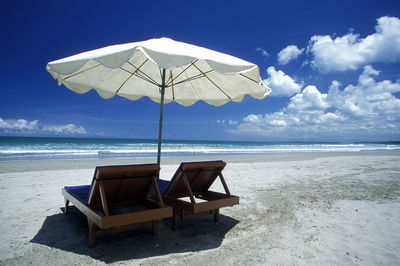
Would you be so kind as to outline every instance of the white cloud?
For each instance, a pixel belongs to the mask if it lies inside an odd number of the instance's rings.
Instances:
[[[217,120],[217,123],[224,124],[232,125],[236,125],[240,122],[234,120],[228,119],[230,120],[225,120],[225,119],[223,120]]]
[[[9,119],[5,120],[0,117],[0,133],[15,134],[49,134],[47,133],[70,135],[75,135],[75,134],[79,135],[88,134],[85,128],[73,124],[59,125],[40,125],[38,120],[29,121],[24,119]]]
[[[10,120],[3,120],[1,117],[0,120],[0,129],[17,130],[36,130],[38,127],[38,120],[29,121],[24,119]]]
[[[350,84],[341,89],[341,84],[336,81],[332,82],[327,93],[322,93],[314,86],[307,86],[299,93],[290,98],[289,104],[278,112],[266,114],[248,114],[231,132],[238,134],[265,136],[277,139],[325,139],[352,138],[362,140],[367,138],[392,137],[396,139],[400,139],[400,100],[393,94],[400,92],[400,82],[393,82],[388,80],[376,81],[375,78],[380,72],[368,65],[364,69],[355,85]]]
[[[42,131],[54,133],[59,134],[85,134],[87,133],[85,128],[81,127],[77,127],[76,125],[72,124],[68,124],[66,125],[62,125],[44,126],[42,129]]]
[[[301,93],[297,94],[291,98],[288,108],[295,111],[300,110],[311,109],[324,110],[329,107],[329,105],[326,101],[327,94],[321,94],[318,89],[314,86],[307,86]]]
[[[283,71],[279,70],[278,71],[272,66],[267,69],[267,72],[269,76],[268,78],[264,80],[264,83],[272,89],[272,93],[271,96],[291,96],[296,93],[300,92],[302,85],[299,84],[294,81],[290,76],[286,75]]]
[[[392,93],[400,92],[400,83],[396,82],[394,83],[388,80],[378,82],[372,77],[379,75],[379,72],[374,69],[369,65],[364,67],[364,71],[359,77],[357,85],[348,85],[342,90],[339,89],[340,85],[337,81],[333,81],[329,89],[327,99],[331,105],[340,110],[347,115],[356,118],[370,118],[395,117],[400,120],[400,99],[396,98]]]
[[[278,54],[278,63],[281,65],[285,65],[289,63],[291,61],[296,59],[303,53],[304,49],[305,48],[300,49],[296,46],[294,45],[290,45],[285,48],[281,50]]]
[[[334,38],[328,35],[321,36],[317,35],[311,37],[307,50],[312,56],[311,65],[322,72],[328,72],[354,70],[367,64],[378,62],[400,62],[400,19],[393,17],[382,17],[377,20],[376,32],[361,39],[359,34],[355,34],[351,32],[343,36]]]
[[[260,53],[263,57],[268,57],[271,55],[264,49],[259,47],[258,46],[255,50]]]

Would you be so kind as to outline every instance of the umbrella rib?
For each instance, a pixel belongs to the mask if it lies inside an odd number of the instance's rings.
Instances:
[[[125,71],[129,73],[130,74],[135,74],[148,60],[147,58],[138,68],[133,65],[128,61],[128,65],[129,64],[135,68],[135,70],[136,71],[132,72],[121,67],[120,68],[120,69]]]
[[[240,74],[240,75],[256,83],[259,83],[259,81],[253,79],[249,77],[248,77],[245,75],[241,73]]]
[[[163,73],[162,68],[159,67],[160,76],[162,79]]]
[[[174,78],[170,80],[169,78],[166,83],[167,87],[169,87],[172,82],[173,84],[174,80],[175,80],[188,69],[198,61],[198,59],[194,60],[196,61],[191,62],[191,64],[189,65],[184,69],[176,76]]]
[[[115,94],[118,94],[121,89],[132,76],[136,74],[137,70],[138,72],[140,68],[146,63],[148,59],[146,59],[139,67],[139,68],[134,67],[137,69],[133,72],[131,72],[121,67],[119,68],[121,69],[129,73],[130,73],[130,75],[121,85],[116,91]],[[128,63],[133,66],[129,61]]]
[[[172,96],[174,102],[175,100],[175,90],[173,80],[174,80],[173,77],[172,70],[170,70],[170,78],[172,83],[171,84]]]
[[[134,71],[136,72],[132,72],[125,69],[121,67],[120,68],[120,69],[125,71],[129,73],[130,74],[134,75],[139,78],[152,84],[159,87],[159,84],[151,80],[150,80],[147,78],[138,74],[137,72],[136,74],[137,70]]]
[[[135,71],[133,72],[130,71],[121,67],[119,68],[122,70],[130,74],[140,78],[143,80],[148,82],[156,86],[159,86],[159,84],[154,81],[147,78],[138,74],[137,72],[144,73],[139,69],[149,60],[147,59],[138,67],[137,67],[128,62],[129,64],[135,68]],[[129,79],[131,76],[128,78]]]
[[[142,65],[138,66],[140,67],[138,68],[129,62],[127,63],[129,64],[137,70],[133,73],[135,73],[135,77],[136,76],[157,86],[160,87],[161,85],[159,84],[153,79],[148,75],[139,69],[149,60],[147,58]],[[138,74],[136,74],[136,72],[140,73]],[[141,76],[142,75],[144,76]]]
[[[145,76],[143,76],[143,72],[139,71],[141,73],[136,73],[135,71],[134,75],[139,78],[152,84],[158,87],[162,86],[153,80],[151,79],[150,79]]]
[[[120,69],[130,74],[134,74],[132,72],[121,67],[120,68]]]
[[[71,75],[64,78],[63,80],[66,80],[71,77],[75,76],[84,72],[92,69],[97,67],[101,65],[100,63],[96,65],[89,68],[75,73]]]
[[[199,68],[195,65],[193,64],[195,68],[199,70],[197,71],[200,71],[204,76],[205,77],[217,88],[230,100],[231,100],[231,97],[221,88],[213,81],[210,79],[211,78],[207,76],[206,73],[205,73]]]
[[[125,84],[134,74],[135,73],[131,73],[131,74],[121,85],[116,91],[115,94],[118,94],[121,89]]]
[[[198,74],[194,76],[188,78],[184,80],[182,80],[178,82],[173,84],[174,85],[180,84],[186,82],[190,81],[204,77],[205,77],[205,74],[207,74],[213,71],[214,70],[211,70],[207,71],[203,73]]]

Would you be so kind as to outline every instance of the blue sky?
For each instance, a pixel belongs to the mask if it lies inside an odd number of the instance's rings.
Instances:
[[[0,99],[0,135],[94,137],[139,138],[153,139],[157,137],[159,105],[145,98],[134,102],[120,97],[104,100],[93,91],[83,95],[79,95],[56,83],[45,69],[47,62],[108,45],[145,40],[164,36],[227,53],[257,64],[262,78],[273,90],[273,94],[262,101],[248,97],[241,103],[229,103],[221,107],[215,107],[199,102],[189,108],[173,103],[165,105],[164,137],[168,139],[289,141],[379,141],[400,140],[400,1],[158,1],[0,1],[0,83],[2,95]]]

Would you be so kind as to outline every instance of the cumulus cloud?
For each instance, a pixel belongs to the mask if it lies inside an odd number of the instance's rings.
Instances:
[[[267,69],[267,73],[269,76],[268,78],[264,80],[264,83],[272,89],[272,93],[271,96],[291,96],[295,94],[296,93],[300,92],[302,85],[299,84],[289,76],[284,73],[284,72],[280,70],[277,70],[272,66]]]
[[[400,92],[400,81],[393,82],[388,80],[376,81],[375,77],[379,75],[379,71],[375,70],[372,66],[366,65],[356,84],[346,86],[342,89],[340,83],[336,81],[332,82],[327,93],[322,93],[314,86],[308,86],[291,98],[287,106],[278,112],[266,114],[248,114],[231,132],[238,134],[249,134],[276,138],[325,139],[330,138],[335,139],[339,137],[346,138],[353,137],[358,139],[373,138],[380,136],[399,138],[400,134],[400,100],[394,94]]]
[[[294,45],[290,45],[285,48],[281,50],[278,54],[278,63],[281,65],[285,65],[289,63],[291,61],[296,59],[303,53],[304,49],[305,48],[300,49],[296,46]]]
[[[329,35],[316,35],[311,37],[307,50],[312,57],[310,62],[312,66],[322,72],[332,72],[339,71],[354,70],[371,63],[378,62],[400,62],[400,19],[393,17],[389,17],[385,16],[378,19],[377,24],[375,28],[376,32],[361,39],[360,34],[349,33],[340,37],[335,38]]]
[[[308,109],[317,110],[324,110],[329,107],[329,105],[326,100],[327,96],[327,94],[321,94],[318,89],[314,86],[307,86],[301,93],[297,94],[291,98],[290,102],[287,108],[291,110],[304,110]]]
[[[34,130],[38,129],[38,120],[28,121],[24,119],[10,120],[3,120],[1,117],[0,120],[0,129],[17,130]]]
[[[50,133],[54,134],[71,135],[79,135],[88,134],[85,128],[78,126],[74,124],[58,125],[40,125],[38,120],[29,121],[24,119],[9,119],[5,120],[0,117],[0,133],[15,134],[46,134]]]
[[[339,109],[345,114],[351,117],[358,118],[373,118],[377,119],[386,118],[386,122],[392,120],[396,121],[400,120],[400,99],[396,98],[393,94],[400,92],[400,83],[396,82],[394,83],[388,80],[377,82],[373,77],[379,75],[379,71],[375,70],[370,65],[366,65],[363,72],[359,77],[357,86],[350,85],[341,90],[340,89],[340,83],[336,81],[333,81],[328,92],[328,101],[334,106]]]

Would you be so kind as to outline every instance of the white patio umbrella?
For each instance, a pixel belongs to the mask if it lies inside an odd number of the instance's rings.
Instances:
[[[144,41],[110,46],[82,53],[48,63],[46,67],[47,71],[62,85],[77,93],[82,94],[94,89],[102,98],[107,99],[117,95],[133,100],[137,100],[145,96],[160,104],[160,109],[157,164],[160,164],[163,112],[164,104],[174,101],[185,106],[190,106],[200,100],[215,106],[220,106],[230,101],[241,102],[246,94],[258,99],[263,99],[271,93],[271,89],[264,85],[259,75],[259,69],[256,65],[235,57],[205,48],[177,41],[167,38],[160,38]]]

